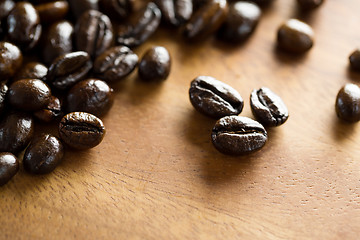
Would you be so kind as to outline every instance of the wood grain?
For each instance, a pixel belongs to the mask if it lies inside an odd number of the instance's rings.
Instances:
[[[136,73],[114,87],[116,91],[115,103],[110,113],[103,119],[108,131],[103,143],[90,151],[78,152],[68,151],[64,161],[53,173],[43,176],[32,176],[21,170],[10,183],[0,189],[0,239],[360,239],[360,125],[343,123],[337,119],[334,108],[337,91],[347,82],[359,83],[360,75],[348,70],[348,56],[360,44],[359,15],[360,2],[356,0],[328,1],[320,8],[306,17],[297,12],[296,1],[276,0],[273,5],[264,11],[263,18],[253,36],[244,45],[232,46],[211,39],[200,44],[190,45],[181,41],[175,31],[162,29],[136,51],[141,56],[149,46],[160,45],[169,48],[174,62],[169,80],[161,84],[146,84],[138,81]],[[241,157],[229,157],[216,152],[211,143],[210,134],[214,121],[196,112],[188,101],[188,90],[191,80],[199,75],[211,75],[231,85],[238,90],[245,100],[245,108],[241,115],[252,117],[248,99],[252,89],[267,86],[283,98],[290,111],[290,118],[283,126],[269,130],[269,141],[262,150],[252,155]],[[314,29],[316,35],[314,48],[304,56],[296,57],[277,51],[275,45],[276,30],[281,23],[291,17],[298,17],[309,23]]]

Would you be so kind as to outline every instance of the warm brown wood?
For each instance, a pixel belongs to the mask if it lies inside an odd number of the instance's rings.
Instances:
[[[255,34],[244,45],[235,47],[211,40],[198,45],[185,45],[173,31],[160,31],[147,43],[135,51],[141,55],[148,47],[156,44],[165,46],[170,50],[173,58],[173,67],[169,79],[162,84],[145,84],[136,80],[136,74],[116,86],[116,100],[110,114],[103,118],[108,131],[102,144],[87,152],[68,152],[65,160],[53,173],[45,176],[32,176],[21,170],[11,182],[0,189],[0,239],[287,239],[360,239],[360,124],[344,124],[337,119],[334,108],[336,93],[346,82],[359,83],[360,75],[348,71],[348,56],[360,43],[360,2],[356,0],[329,0],[320,8],[304,19],[312,25],[317,36],[314,48],[302,57],[296,57],[277,52],[275,48],[275,35],[277,27],[288,18],[298,16],[295,0],[276,0],[272,6],[266,10]],[[269,130],[269,141],[260,152],[245,157],[228,157],[217,152],[211,144],[210,131],[215,121],[195,112],[188,99],[188,88],[191,80],[198,75],[211,75],[231,85],[239,91],[246,101],[244,112],[240,115],[252,117],[248,99],[252,89],[267,86],[282,97],[290,110],[290,118],[283,126]]]

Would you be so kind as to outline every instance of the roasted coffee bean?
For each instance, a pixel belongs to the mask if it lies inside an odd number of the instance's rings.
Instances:
[[[101,11],[108,15],[109,17],[114,19],[114,20],[127,18],[133,11],[134,0],[99,0],[99,3]]]
[[[106,131],[104,126],[101,120],[95,116],[91,114],[83,112],[72,112],[63,117],[59,125],[59,134],[61,139],[68,145],[73,148],[82,150],[92,148],[98,145],[102,141]]]
[[[22,150],[27,146],[31,139],[34,131],[34,125],[32,117],[24,113],[18,112],[11,112],[6,115],[0,122],[0,152],[10,152],[16,154]]]
[[[18,2],[8,16],[7,20],[8,30],[8,36],[11,42],[14,42],[16,45],[25,50],[29,50],[33,48],[39,40],[42,30],[40,22],[40,18],[36,10],[33,5],[27,2]]]
[[[18,47],[10,43],[6,42],[0,42],[0,80],[3,81],[8,79],[12,77],[18,71],[21,66],[23,59],[22,53],[21,52]]]
[[[156,0],[156,2],[155,2],[160,9],[161,10],[163,19],[169,24],[176,26],[183,24],[188,21],[191,17],[193,10],[193,5],[192,0]]]
[[[203,39],[209,36],[217,30],[218,30],[222,23],[225,21],[228,10],[227,0],[210,0],[206,3],[193,14],[189,21],[185,26],[182,33],[185,38],[189,40],[198,40]]]
[[[289,116],[288,110],[285,104],[280,97],[273,92],[269,88],[263,87],[257,90],[253,90],[250,97],[250,103],[252,112],[256,119],[258,121],[265,126],[269,126],[270,127],[282,125],[288,118]]]
[[[46,77],[48,70],[46,66],[38,62],[30,62],[28,63],[20,69],[13,79],[15,81],[23,79],[37,79],[44,80],[45,76]]]
[[[40,4],[35,7],[35,8],[38,12],[42,24],[46,24],[47,25],[63,19],[67,14],[69,9],[69,5],[67,1],[56,1],[52,2],[49,2]]]
[[[267,140],[267,133],[264,127],[259,123],[251,119],[246,117],[236,116],[226,116],[217,121],[212,131],[212,142],[216,149],[221,152],[225,154],[232,155],[242,155],[251,153],[256,151],[262,148],[265,144]]]
[[[335,107],[336,112],[338,117],[343,120],[350,122],[356,122],[360,120],[360,89],[357,85],[348,83],[340,89],[337,95]]]
[[[151,2],[146,5],[146,7],[134,15],[129,25],[124,26],[119,30],[117,38],[117,44],[124,45],[130,47],[135,47],[140,45],[146,41],[157,29],[160,23],[161,19],[161,12],[157,5]]]
[[[110,83],[119,81],[123,79],[130,74],[134,70],[138,63],[138,56],[127,47],[125,46],[118,46],[109,49],[99,56],[96,59],[94,63],[94,73],[101,79],[105,81]]]
[[[79,82],[70,89],[67,96],[67,108],[68,112],[85,112],[93,114],[100,117],[106,114],[110,109],[113,103],[113,97],[112,95],[113,91],[106,82],[96,79],[88,79]]]
[[[53,62],[50,67],[46,78],[47,82],[56,88],[60,90],[64,90],[70,87],[79,81],[85,78],[88,73],[92,67],[92,63],[89,54],[85,52],[79,51],[80,52],[75,52],[62,55],[56,58]]]
[[[360,71],[360,49],[356,49],[349,57],[349,59],[350,65],[353,70]]]
[[[2,186],[4,185],[12,179],[18,171],[19,169],[19,162],[17,158],[12,153],[2,152],[0,154],[0,186]]]
[[[313,9],[318,7],[325,1],[321,0],[297,0],[297,1],[299,5],[302,9],[307,10]]]
[[[313,42],[314,34],[312,28],[307,24],[296,19],[291,19],[286,22],[280,26],[277,36],[278,47],[288,52],[293,53],[303,53],[309,50],[313,46]]]
[[[169,53],[166,48],[159,46],[155,46],[157,47],[153,47],[146,51],[140,62],[139,67],[139,75],[142,80],[147,81],[161,81],[166,80],[170,73],[171,67],[171,58]]]
[[[46,174],[51,172],[59,165],[63,158],[64,154],[64,147],[60,140],[56,137],[50,134],[44,134],[32,140],[31,144],[29,146],[26,150],[24,154],[23,162],[25,170],[31,173],[38,174]]]
[[[8,86],[4,83],[6,82],[0,82],[0,117],[2,113],[5,108],[5,103],[8,90]]]
[[[45,38],[43,45],[42,51],[42,55],[43,59],[46,64],[51,64],[56,57],[72,52],[73,46],[72,40],[73,36],[74,29],[71,23],[67,21],[61,21],[53,24],[50,28]]]
[[[114,37],[113,36],[113,28],[110,19],[105,15],[98,11],[94,10],[89,10],[82,15],[79,19],[76,25],[76,44],[77,50],[84,51],[88,53],[94,58],[102,53],[106,50],[112,45]]]
[[[11,105],[16,108],[20,110],[27,111],[36,111],[41,109],[45,107],[49,103],[51,95],[51,91],[49,87],[42,81],[37,79],[23,79],[15,82],[10,85],[8,95],[8,100]]]
[[[250,2],[240,1],[229,5],[229,11],[226,19],[224,23],[219,30],[218,34],[219,38],[231,42],[241,42],[246,39],[252,34],[256,27],[258,23],[261,16],[261,9],[255,4]]]
[[[240,114],[243,108],[244,103],[242,98],[238,92],[230,86],[212,77],[208,76],[199,76],[192,81],[189,91],[190,100],[195,109],[204,114],[213,118],[218,119],[225,116],[232,115],[236,115]]]
[[[70,5],[70,9],[74,17],[77,19],[85,12],[89,10],[99,10],[99,5],[98,0],[71,0],[69,1],[68,1]]]
[[[47,122],[48,123],[53,121],[60,117],[62,114],[61,108],[61,104],[60,100],[56,97],[51,95],[50,100],[46,107],[42,109],[35,112],[34,111],[34,116],[39,120],[43,122]]]

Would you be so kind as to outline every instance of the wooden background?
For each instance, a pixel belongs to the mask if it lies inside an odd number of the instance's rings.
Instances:
[[[360,44],[360,2],[356,0],[329,0],[319,9],[307,16],[299,16],[294,0],[275,0],[274,4],[266,10],[255,34],[242,46],[230,46],[212,39],[197,45],[186,45],[174,31],[159,30],[148,43],[135,50],[141,56],[149,46],[162,45],[170,50],[173,60],[172,72],[167,81],[161,84],[146,84],[138,81],[136,73],[115,87],[116,91],[115,103],[110,113],[103,119],[108,132],[101,145],[89,151],[67,153],[63,162],[53,173],[43,176],[28,175],[22,168],[12,181],[0,189],[0,239],[243,239],[360,239],[360,123],[346,124],[337,119],[334,108],[337,91],[346,83],[359,83],[360,75],[348,70],[348,56]],[[245,157],[228,157],[217,152],[211,144],[210,133],[215,121],[195,112],[188,99],[188,90],[191,80],[199,75],[211,75],[233,86],[245,98],[245,107],[242,116],[252,117],[248,99],[252,89],[267,86],[283,98],[290,111],[290,117],[283,126],[269,130],[269,141],[260,152]],[[278,52],[275,47],[275,32],[281,23],[291,17],[301,17],[313,27],[316,35],[314,48],[307,54],[297,57]]]

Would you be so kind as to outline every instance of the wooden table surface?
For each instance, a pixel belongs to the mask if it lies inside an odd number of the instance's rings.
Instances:
[[[289,239],[360,239],[360,123],[349,124],[339,121],[335,114],[334,105],[337,92],[346,83],[359,83],[360,75],[348,70],[348,56],[360,43],[360,2],[356,0],[329,0],[319,9],[307,16],[300,16],[293,0],[276,0],[272,6],[265,10],[256,32],[245,44],[235,47],[210,39],[199,44],[191,45],[184,43],[174,31],[160,30],[147,43],[135,51],[140,55],[152,45],[164,45],[171,52],[173,63],[170,78],[161,84],[147,84],[138,81],[136,73],[114,87],[116,91],[114,106],[104,120],[108,132],[101,145],[88,151],[67,153],[63,162],[53,173],[42,176],[32,176],[21,169],[11,182],[0,189],[0,239]],[[252,89],[267,86],[283,98],[290,112],[289,120],[282,126],[268,130],[269,140],[261,151],[251,155],[240,157],[231,157],[220,154],[211,144],[210,133],[215,121],[196,112],[189,102],[188,91],[191,80],[199,75],[211,75],[229,84],[239,91],[246,102],[242,116],[252,117],[249,104],[249,96]],[[315,44],[308,54],[298,57],[278,52],[275,47],[275,35],[279,24],[292,17],[301,17],[313,27],[316,35]]]

